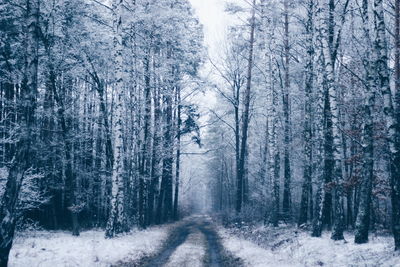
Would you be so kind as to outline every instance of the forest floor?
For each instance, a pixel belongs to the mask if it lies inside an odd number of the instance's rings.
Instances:
[[[223,245],[228,251],[242,260],[245,266],[258,267],[263,267],[267,266],[280,267],[327,266],[332,267],[400,267],[400,253],[394,251],[393,237],[388,233],[371,233],[369,243],[360,245],[354,244],[354,235],[350,232],[345,232],[345,240],[339,241],[334,241],[330,239],[330,232],[324,232],[321,238],[311,237],[309,231],[301,230],[294,226],[286,225],[282,225],[278,227],[272,227],[261,225],[236,225],[228,227],[218,227],[218,233],[222,240]]]
[[[14,241],[12,249],[10,253],[9,267],[89,267],[93,266],[100,267],[110,266],[122,260],[133,263],[139,262],[144,258],[151,256],[161,249],[168,237],[171,230],[176,227],[177,223],[151,227],[145,230],[135,230],[112,239],[104,239],[104,230],[98,230],[82,231],[79,237],[72,236],[70,232],[56,231],[28,231],[18,233]]]
[[[24,266],[35,267],[90,266],[155,267],[163,266],[172,267],[199,267],[203,266],[220,267],[238,267],[242,266],[257,267],[311,266],[370,267],[400,267],[400,254],[393,251],[393,239],[389,233],[370,233],[370,243],[359,245],[353,244],[354,234],[346,232],[344,241],[334,241],[330,239],[329,232],[325,232],[321,238],[312,238],[308,232],[289,225],[282,225],[278,227],[272,227],[261,225],[234,224],[224,227],[209,216],[198,215],[186,218],[176,223],[152,227],[145,230],[136,230],[112,239],[104,239],[104,231],[96,230],[82,232],[79,237],[73,237],[70,233],[57,231],[39,231],[18,233],[11,251],[9,266],[14,267]]]

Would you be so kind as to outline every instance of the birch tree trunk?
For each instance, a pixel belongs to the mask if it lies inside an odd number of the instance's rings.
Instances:
[[[115,62],[115,68],[114,72],[115,76],[115,85],[116,97],[114,101],[113,136],[114,145],[113,150],[112,190],[111,203],[111,210],[106,229],[106,237],[111,238],[120,233],[127,231],[127,226],[126,217],[124,209],[124,178],[123,133],[123,110],[124,92],[123,69],[123,55],[122,32],[122,16],[123,0],[114,0],[113,3],[113,35]]]
[[[389,79],[388,54],[386,35],[386,28],[384,14],[383,0],[374,0],[374,7],[376,34],[375,47],[377,55],[376,67],[378,74],[378,85],[383,95],[384,107],[384,112],[386,119],[386,123],[390,153],[390,165],[392,210],[392,225],[395,243],[395,250],[400,250],[400,168],[400,146],[398,122],[394,108],[393,97],[391,92]]]
[[[307,14],[308,18],[306,25],[307,38],[306,41],[308,45],[307,50],[307,59],[305,67],[305,100],[304,145],[304,155],[305,153],[303,176],[303,182],[300,209],[300,213],[298,223],[299,226],[306,223],[308,219],[312,219],[310,214],[308,214],[310,204],[312,204],[312,117],[312,102],[311,95],[313,90],[314,54],[314,17],[313,19],[314,0],[308,0]],[[312,211],[311,207],[310,211]]]
[[[342,142],[340,130],[340,115],[338,103],[338,92],[335,85],[334,68],[334,63],[332,60],[332,48],[329,44],[329,39],[331,36],[329,29],[332,27],[330,19],[328,22],[324,21],[319,24],[322,37],[322,50],[325,62],[326,78],[326,87],[328,91],[328,98],[332,119],[333,155],[334,166],[333,171],[333,175],[335,184],[334,193],[334,212],[335,216],[334,225],[331,238],[334,240],[339,240],[344,239],[343,233],[344,227],[344,206],[343,187],[342,160]],[[322,10],[321,14],[327,14],[326,7],[331,3],[322,3]]]
[[[312,237],[320,237],[322,233],[324,210],[326,206],[327,194],[324,165],[325,146],[324,143],[324,109],[325,97],[324,78],[325,80],[324,56],[322,50],[322,39],[323,37],[318,27],[316,34],[316,45],[317,49],[316,70],[317,75],[316,80],[316,84],[318,89],[316,93],[315,124],[314,136],[315,144],[314,150],[315,152],[314,161],[315,167],[313,175],[317,183],[317,190],[315,198],[315,208],[312,232]],[[317,5],[316,17],[319,21],[321,14],[320,5]]]
[[[368,233],[370,225],[371,201],[372,188],[374,173],[374,146],[373,113],[373,109],[375,94],[375,79],[376,75],[374,75],[373,61],[371,60],[370,49],[372,48],[369,30],[368,0],[363,0],[362,15],[364,35],[368,45],[365,54],[366,77],[367,85],[364,95],[364,113],[363,134],[363,168],[362,179],[360,189],[360,199],[359,208],[356,220],[355,229],[355,243],[361,244],[368,242]]]

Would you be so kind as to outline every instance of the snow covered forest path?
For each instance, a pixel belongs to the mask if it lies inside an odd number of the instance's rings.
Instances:
[[[163,248],[153,257],[148,259],[142,266],[151,267],[166,266],[170,267],[175,266],[188,266],[192,267],[209,266],[213,267],[234,266],[242,266],[240,259],[233,257],[223,249],[218,235],[209,217],[200,215],[187,218],[172,231]],[[133,266],[128,263],[122,266]]]

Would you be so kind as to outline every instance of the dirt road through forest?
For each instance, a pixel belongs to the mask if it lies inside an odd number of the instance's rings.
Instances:
[[[196,267],[209,266],[214,267],[237,266],[242,266],[242,262],[225,251],[215,230],[212,222],[208,216],[197,215],[184,220],[173,230],[165,244],[158,254],[153,257],[148,259],[140,266],[151,267],[157,267],[161,266],[174,267]]]

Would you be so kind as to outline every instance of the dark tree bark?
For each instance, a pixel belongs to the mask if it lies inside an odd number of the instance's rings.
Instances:
[[[254,43],[255,29],[255,0],[253,0],[252,15],[250,28],[250,43],[248,63],[247,80],[245,95],[244,103],[244,107],[242,127],[242,137],[240,149],[239,166],[238,170],[237,185],[237,189],[236,212],[241,212],[243,202],[244,184],[245,179],[244,178],[245,174],[244,171],[246,159],[246,153],[248,133],[249,122],[250,116],[250,109],[251,87],[252,78],[253,60]]]
[[[290,155],[289,151],[290,147],[290,105],[289,101],[290,81],[289,73],[290,69],[290,55],[289,32],[289,5],[288,0],[284,0],[284,47],[285,67],[285,71],[283,99],[284,126],[284,178],[283,195],[282,212],[285,217],[288,218],[291,216],[291,178],[290,159]]]
[[[298,223],[299,226],[303,224],[307,223],[308,219],[312,219],[308,211],[313,209],[309,209],[309,205],[312,204],[312,154],[312,109],[311,96],[313,89],[313,73],[314,69],[313,65],[314,49],[313,38],[314,25],[313,18],[314,0],[309,0],[307,8],[307,15],[308,19],[306,24],[307,40],[308,45],[307,50],[307,59],[305,67],[305,111],[304,134],[304,153],[305,157],[304,161],[303,182],[300,209],[300,213]]]
[[[21,90],[21,104],[18,111],[20,118],[20,128],[19,139],[15,146],[15,152],[14,159],[10,168],[8,175],[4,193],[1,201],[0,216],[0,267],[7,266],[9,255],[11,249],[14,236],[16,221],[16,208],[22,183],[25,173],[30,167],[33,152],[31,147],[33,138],[33,129],[35,125],[35,116],[38,81],[38,50],[39,44],[38,39],[40,7],[40,0],[27,0],[26,4],[27,40],[26,57],[25,75]]]
[[[355,243],[359,244],[368,242],[368,233],[370,225],[371,209],[371,199],[374,170],[374,140],[373,109],[375,94],[375,79],[376,75],[374,75],[373,63],[370,58],[370,48],[367,49],[365,62],[366,68],[366,76],[367,86],[366,91],[364,94],[364,118],[365,120],[363,126],[363,164],[362,179],[360,189],[360,199],[359,210],[357,216],[355,228]],[[363,0],[362,15],[364,30],[364,35],[369,47],[371,47],[371,43],[369,29],[368,0]]]
[[[376,67],[378,74],[378,85],[382,93],[384,105],[384,112],[386,119],[386,125],[387,129],[390,154],[390,161],[391,189],[392,211],[392,226],[395,243],[395,250],[400,250],[400,167],[400,148],[399,127],[398,123],[399,119],[396,114],[392,93],[390,87],[388,60],[388,47],[386,37],[386,27],[384,15],[383,0],[374,0],[374,23],[376,30],[375,48],[377,56]]]
[[[160,178],[160,173],[159,168],[160,170],[161,154],[161,138],[160,134],[161,130],[161,117],[162,113],[160,105],[160,89],[156,86],[153,97],[154,106],[153,137],[152,155],[151,176],[150,186],[149,190],[148,211],[149,224],[152,224],[156,222],[154,215],[154,207],[156,201],[156,197],[158,192],[158,186]],[[157,221],[158,223],[161,221]]]
[[[162,213],[158,212],[162,217],[162,221],[166,222],[172,219],[173,213],[173,185],[172,181],[173,177],[172,173],[173,171],[172,167],[173,163],[173,149],[172,118],[173,114],[172,107],[172,92],[166,92],[166,95],[164,96],[166,108],[165,113],[164,145],[164,154],[162,172],[162,178],[160,199],[159,200],[162,204]]]
[[[181,90],[179,86],[176,88],[177,116],[177,123],[176,144],[176,157],[175,178],[175,184],[174,199],[173,216],[174,220],[178,220],[179,219],[178,208],[178,204],[180,180],[180,167],[181,145],[181,124],[182,126],[181,111],[182,107],[181,102]],[[222,191],[221,194],[222,196]]]
[[[150,177],[151,165],[151,140],[150,136],[151,110],[151,87],[150,80],[151,82],[150,71],[150,51],[147,51],[144,60],[144,70],[145,90],[144,94],[145,108],[144,121],[143,132],[144,130],[141,152],[141,160],[139,168],[140,177],[139,184],[139,222],[140,226],[144,228],[148,223],[148,219],[147,217],[148,213],[146,209],[148,200],[147,201],[148,183]]]
[[[396,151],[393,156],[392,171],[391,169],[392,177],[392,206],[396,209],[393,213],[395,241],[395,249],[400,251],[400,1],[395,1],[395,93],[395,100],[396,108],[395,115],[397,119],[396,122],[396,141],[395,148],[396,146]]]

